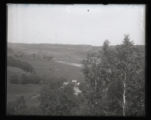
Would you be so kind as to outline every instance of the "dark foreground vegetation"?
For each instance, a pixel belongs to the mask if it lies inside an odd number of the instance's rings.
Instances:
[[[55,64],[52,57],[42,57],[45,58],[51,58],[44,61],[48,66],[52,63],[51,69],[49,68],[50,72],[47,74],[50,76],[48,80],[45,74],[44,78],[41,73],[45,70],[41,67],[41,72],[38,74],[36,70],[40,69],[36,66],[43,64],[44,60],[40,62],[40,60],[37,65],[35,58],[35,63],[31,64],[30,63],[22,62],[16,58],[8,57],[8,66],[15,67],[23,70],[19,76],[13,74],[9,79],[8,84],[10,87],[13,84],[18,85],[37,84],[41,88],[31,96],[33,97],[26,97],[30,95],[24,94],[21,95],[15,98],[17,99],[11,101],[7,100],[7,113],[13,115],[61,115],[65,116],[76,115],[82,115],[87,116],[91,115],[100,116],[145,116],[145,108],[144,104],[145,100],[145,55],[144,46],[135,46],[131,40],[126,35],[122,44],[115,46],[110,46],[109,41],[105,41],[102,48],[93,50],[89,52],[82,62],[83,66],[81,70],[79,69],[77,70],[82,72],[84,76],[83,80],[80,81],[80,83],[69,80],[67,76],[59,77],[55,73],[53,65]],[[81,92],[75,94],[74,88],[78,88]],[[34,101],[35,105],[30,104],[29,100]],[[73,72],[72,70],[70,67],[70,72]],[[75,69],[74,72],[76,75]]]

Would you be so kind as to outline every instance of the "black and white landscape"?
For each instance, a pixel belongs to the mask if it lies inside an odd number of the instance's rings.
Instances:
[[[145,116],[145,29],[145,5],[82,5],[78,4],[72,5],[41,5],[31,4],[27,5],[21,4],[8,4],[8,25],[7,60],[7,115],[25,115],[70,116]]]

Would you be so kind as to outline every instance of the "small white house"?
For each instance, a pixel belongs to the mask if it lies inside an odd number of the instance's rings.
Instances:
[[[69,84],[69,82],[64,82],[63,85],[65,85],[65,86]]]
[[[77,83],[77,80],[72,80],[72,82]]]
[[[74,84],[73,91],[74,89],[74,93],[72,93],[76,95],[76,96],[80,94],[82,92],[79,88],[78,86],[80,85],[80,81],[79,83],[77,80],[73,80],[70,82],[63,82],[63,86],[60,88],[63,88],[68,85],[73,83]]]

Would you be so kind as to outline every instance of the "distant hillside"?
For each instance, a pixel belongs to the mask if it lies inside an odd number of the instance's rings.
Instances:
[[[79,63],[85,58],[88,52],[95,52],[99,50],[101,50],[102,47],[100,46],[82,45],[76,45],[58,44],[32,44],[14,43],[8,43],[8,52],[11,51],[16,51],[16,52],[21,54],[22,53],[26,53],[24,54],[29,55],[36,54],[36,55],[41,57],[46,56],[52,56],[54,59],[68,62]],[[144,45],[135,45],[137,49],[141,51],[142,52],[144,52],[145,48]],[[111,49],[115,49],[116,46],[111,46]]]
[[[27,54],[25,55],[37,54],[38,56],[42,56],[46,55],[47,56],[51,56],[58,60],[63,60],[71,62],[75,62],[80,63],[81,60],[86,57],[87,53],[92,50],[96,48],[95,47],[88,45],[66,45],[50,44],[24,44],[9,43],[8,46],[9,49],[12,49],[16,51],[17,52],[21,52]]]

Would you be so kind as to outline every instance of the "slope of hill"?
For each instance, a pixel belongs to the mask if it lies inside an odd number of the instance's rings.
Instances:
[[[28,55],[35,54],[36,54],[42,57],[45,55],[46,56],[53,56],[55,59],[60,60],[72,62],[76,62],[80,63],[81,60],[85,57],[86,57],[87,52],[93,49],[93,46],[87,45],[65,45],[49,44],[20,44],[12,43],[8,43],[8,47],[14,49],[15,49],[16,52],[22,52]]]

